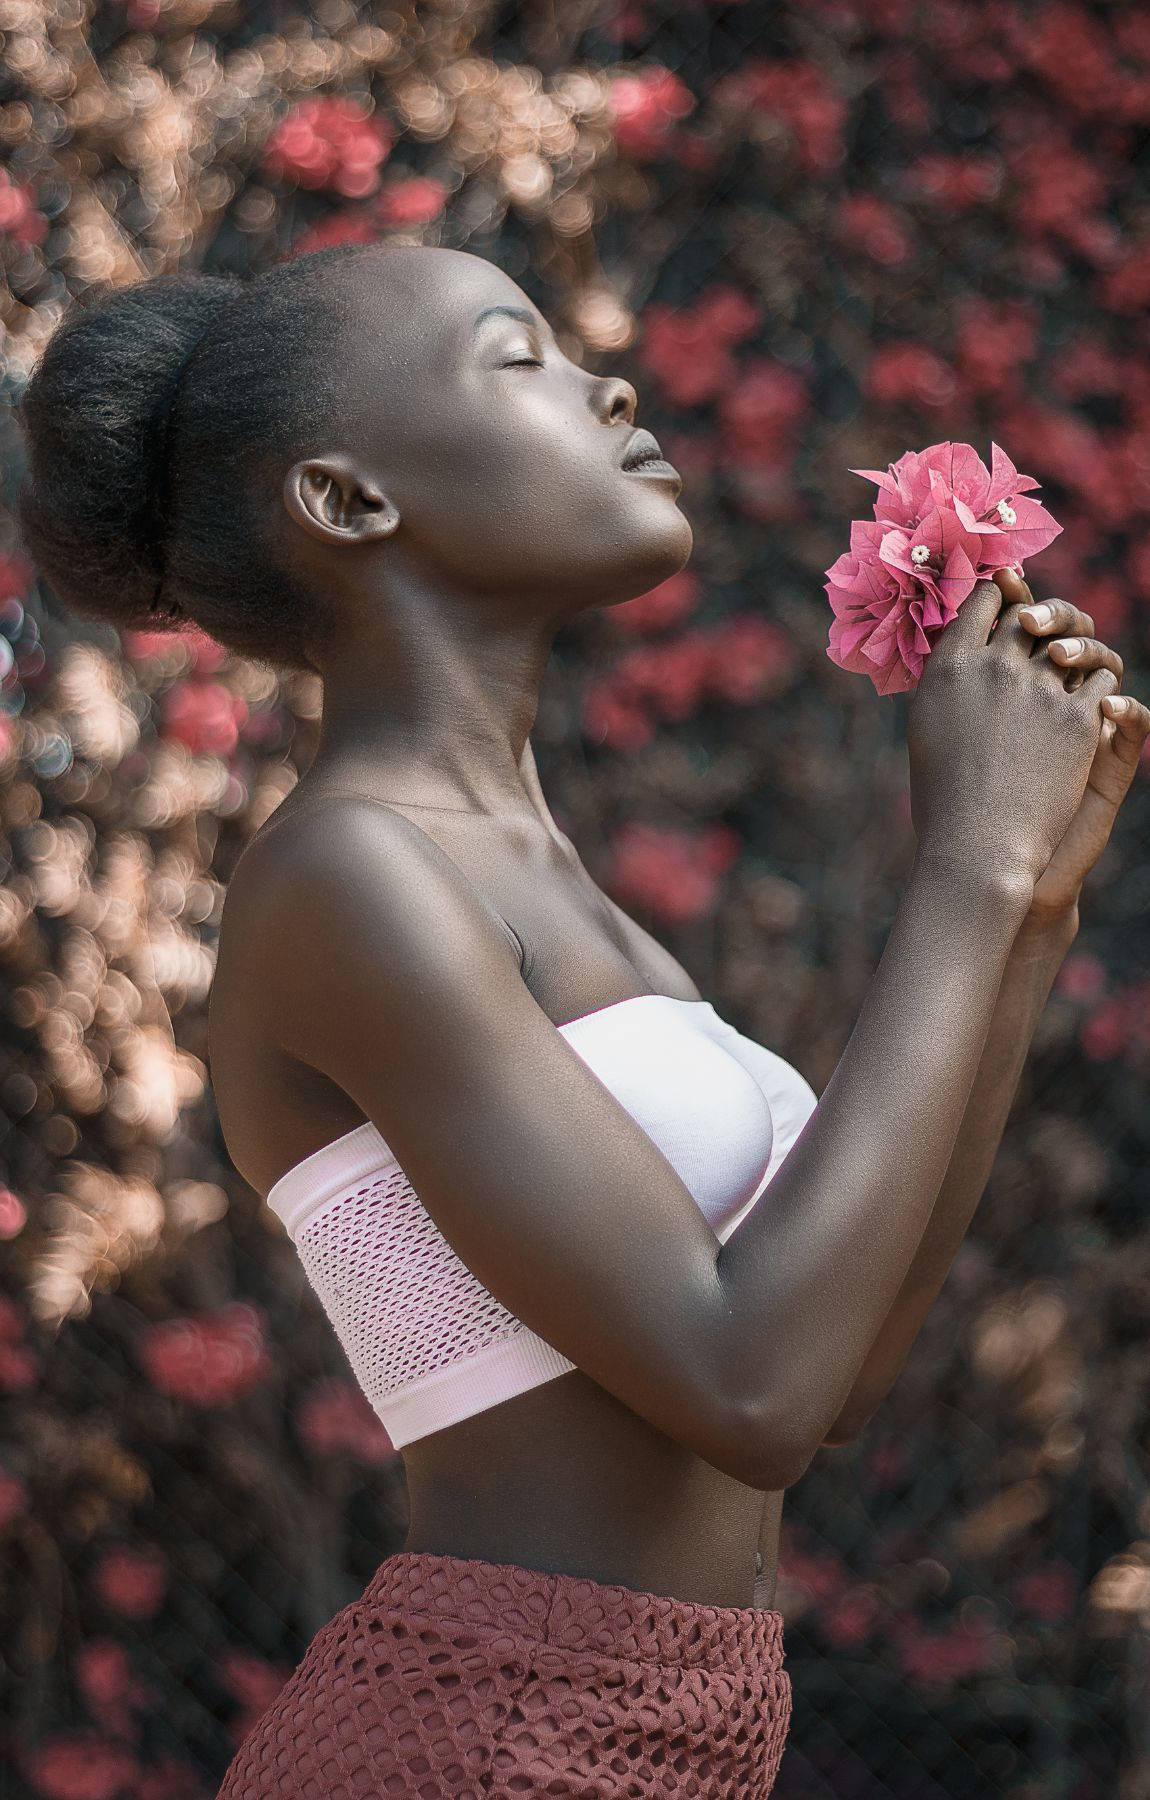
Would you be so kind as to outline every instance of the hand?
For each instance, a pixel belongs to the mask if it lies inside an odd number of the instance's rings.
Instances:
[[[1080,809],[1102,728],[1101,700],[1116,691],[1120,677],[1108,663],[1090,669],[1085,680],[1068,690],[1067,671],[1020,623],[1021,603],[1004,603],[1003,588],[1014,579],[1003,571],[999,581],[979,581],[934,643],[908,710],[908,744],[912,820],[921,856],[953,865],[967,876],[1024,891],[1028,911],[1037,884]]]
[[[1105,695],[1100,702],[1103,719],[1100,737],[1079,808],[1036,885],[1029,917],[1030,924],[1054,923],[1075,910],[1082,883],[1109,840],[1117,811],[1131,785],[1150,727],[1150,709],[1132,696]],[[1124,668],[1121,656],[1096,638],[1093,618],[1061,598],[1042,602],[1049,616],[1038,617],[1030,588],[1013,571],[1001,570],[994,577],[1007,602],[1022,604],[1018,622],[1037,639],[1046,639],[1045,651],[1050,660],[1068,671],[1065,684],[1069,690],[1080,686],[1089,670],[1110,668],[1121,682]],[[1073,650],[1067,640],[1081,639],[1081,649]]]

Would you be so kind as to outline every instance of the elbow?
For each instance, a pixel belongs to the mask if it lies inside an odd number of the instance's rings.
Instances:
[[[731,1444],[728,1472],[746,1485],[763,1492],[778,1492],[794,1486],[807,1470],[819,1446],[817,1437],[781,1425],[776,1415],[766,1418],[760,1408],[748,1409],[740,1415]]]

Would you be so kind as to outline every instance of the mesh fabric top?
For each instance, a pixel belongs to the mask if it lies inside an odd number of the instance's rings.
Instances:
[[[397,1449],[575,1368],[572,1362],[511,1314],[475,1277],[442,1236],[375,1125],[368,1120],[288,1169],[268,1194],[268,1203],[284,1222],[358,1380]],[[818,1101],[813,1089],[791,1065],[720,1019],[711,1004],[650,993],[619,1002],[557,1027],[584,1062],[651,1138],[678,1174],[724,1243],[765,1190]]]

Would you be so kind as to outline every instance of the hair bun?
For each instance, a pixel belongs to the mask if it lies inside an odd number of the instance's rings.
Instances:
[[[237,280],[188,272],[159,278],[79,304],[52,336],[18,407],[25,431],[28,465],[18,502],[21,531],[31,555],[67,604],[121,626],[142,621],[152,604],[163,569],[169,414],[185,367],[209,327],[245,285]]]

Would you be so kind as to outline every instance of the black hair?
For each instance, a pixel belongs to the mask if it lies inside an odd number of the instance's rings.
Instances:
[[[18,403],[29,459],[17,506],[26,548],[50,584],[74,611],[129,629],[169,628],[188,616],[231,650],[282,669],[315,669],[314,651],[329,629],[323,596],[279,564],[269,530],[286,470],[320,441],[340,413],[340,383],[331,327],[339,305],[332,284],[322,279],[330,265],[364,255],[364,245],[344,245],[279,263],[251,279],[191,273],[154,277],[127,289],[102,292],[75,307],[53,334]]]

